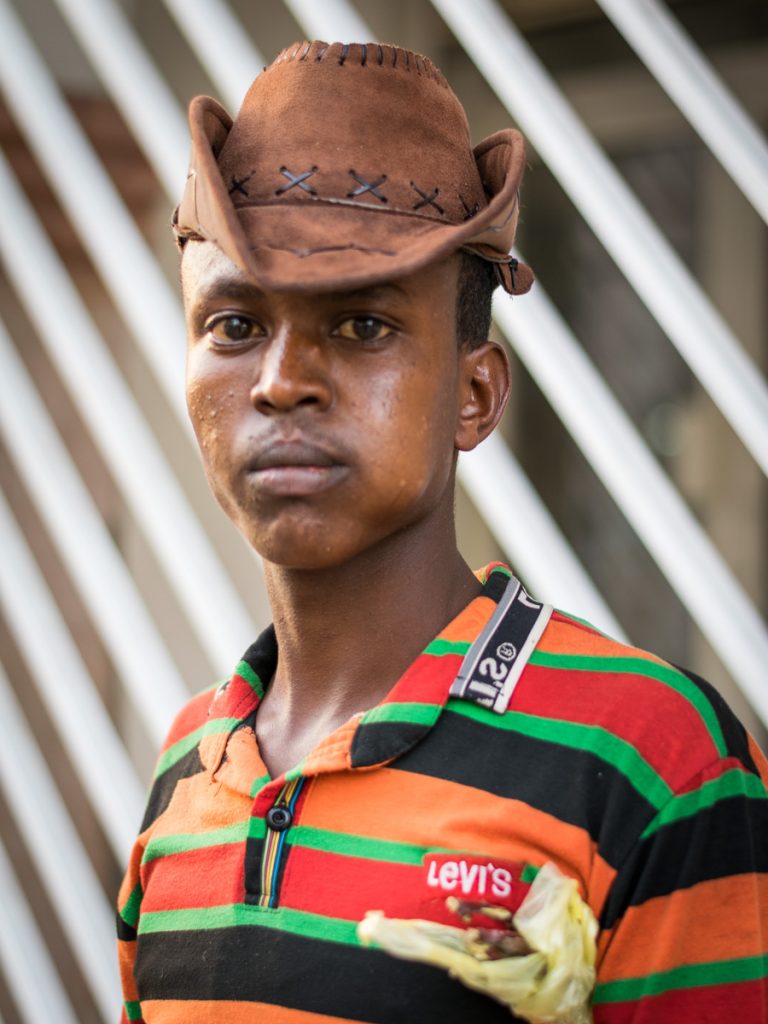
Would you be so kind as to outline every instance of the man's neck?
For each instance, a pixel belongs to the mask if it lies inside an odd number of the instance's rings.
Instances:
[[[395,536],[349,563],[326,570],[297,570],[271,565],[264,567],[279,649],[278,667],[259,712],[257,731],[265,760],[273,774],[300,760],[314,744],[353,715],[378,703],[432,638],[478,594],[481,587],[457,551],[452,521],[442,537],[435,534],[434,525]]]

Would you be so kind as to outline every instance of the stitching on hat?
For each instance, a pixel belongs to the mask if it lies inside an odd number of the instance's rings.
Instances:
[[[446,211],[435,201],[439,193],[439,188],[435,187],[430,194],[420,188],[411,180],[411,187],[418,193],[421,198],[414,204],[413,209],[418,210],[426,206],[433,206],[442,216]]]
[[[369,182],[367,181],[353,169],[350,169],[349,174],[358,182],[359,187],[351,192],[347,193],[347,198],[351,198],[359,196],[369,192],[374,196],[383,202],[388,202],[387,197],[382,194],[378,189],[387,179],[387,174],[380,175],[375,181]]]
[[[464,221],[469,220],[479,212],[480,208],[479,202],[475,202],[471,209],[461,194],[459,194],[459,198],[464,209],[465,213]]]
[[[318,171],[318,167],[314,166],[308,170],[295,175],[284,166],[280,166],[279,171],[289,180],[288,184],[280,186],[276,191],[276,195],[281,195],[297,186],[311,195],[317,195],[316,190],[311,186],[306,184],[306,180],[312,175]]]
[[[268,71],[280,64],[307,60],[314,52],[314,62],[322,62],[331,50],[333,56],[338,56],[338,64],[342,66],[351,61],[365,67],[369,59],[371,46],[377,46],[376,59],[380,66],[389,65],[387,58],[387,51],[392,52],[391,68],[397,68],[398,64],[406,70],[415,70],[418,74],[427,76],[445,88],[449,87],[444,75],[428,57],[391,44],[347,44],[337,43],[331,44],[317,40],[311,42],[303,41],[283,50],[263,71]]]
[[[228,191],[228,195],[233,195],[236,191],[247,197],[249,196],[249,191],[243,186],[248,182],[255,172],[253,172],[238,180],[235,175],[231,175],[231,185]]]

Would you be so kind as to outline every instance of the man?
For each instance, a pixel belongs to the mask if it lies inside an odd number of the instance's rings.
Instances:
[[[464,113],[439,71],[425,58],[388,45],[313,43],[292,46],[255,80],[234,123],[215,101],[199,97],[191,105],[192,169],[176,218],[189,337],[187,401],[211,486],[223,508],[263,559],[273,621],[222,686],[189,702],[172,728],[120,897],[119,925],[126,1019],[152,1022],[507,1021],[515,1008],[528,1019],[584,1020],[584,1005],[544,1017],[503,996],[491,972],[472,988],[471,969],[497,954],[506,971],[519,938],[510,924],[551,863],[572,888],[576,918],[599,923],[593,1013],[596,1022],[767,1021],[765,873],[768,860],[765,760],[714,690],[651,655],[614,643],[581,622],[530,599],[504,565],[472,574],[455,547],[453,496],[456,455],[478,445],[498,424],[510,387],[503,349],[487,340],[492,287],[498,282],[515,295],[530,288],[532,273],[511,257],[524,155],[518,132],[499,132],[471,151]],[[440,945],[471,934],[483,948],[462,947],[456,970],[392,956],[357,928],[371,910],[397,922],[427,921]],[[551,958],[534,979],[540,985],[557,972]],[[582,967],[593,970],[587,938]]]

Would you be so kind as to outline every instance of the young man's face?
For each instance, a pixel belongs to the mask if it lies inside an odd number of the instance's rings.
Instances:
[[[455,313],[458,260],[452,259],[383,285],[356,292],[333,294],[261,292],[211,243],[189,243],[182,262],[182,277],[188,328],[187,401],[209,480],[220,503],[255,549],[268,561],[294,568],[323,568],[340,564],[397,533],[449,514],[452,507],[455,448],[466,447],[462,411],[467,399],[465,363],[470,355],[455,342]]]

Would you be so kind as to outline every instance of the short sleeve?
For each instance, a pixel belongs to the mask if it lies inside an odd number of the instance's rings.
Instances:
[[[768,805],[766,760],[751,740],[743,757],[726,756],[709,765],[678,790],[649,823],[618,872],[602,915],[598,955],[598,979],[593,999],[595,1024],[720,1024],[723,1020],[768,1024]]]

